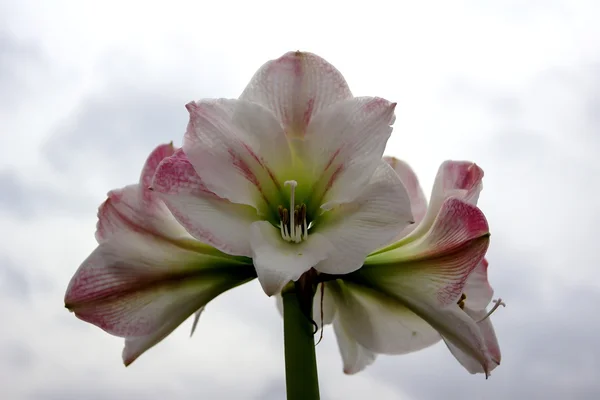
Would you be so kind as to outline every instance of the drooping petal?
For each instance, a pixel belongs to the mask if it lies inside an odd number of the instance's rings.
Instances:
[[[320,224],[315,226],[313,231],[322,234],[336,249],[325,259],[315,266],[318,271],[330,274],[342,274],[349,273],[361,267],[368,254],[388,243],[400,233],[412,220],[408,195],[401,181],[388,164],[380,160],[379,164],[369,183],[362,187],[363,191],[353,202],[335,206],[324,214],[320,220]]]
[[[480,193],[482,189],[482,181],[484,174],[482,169],[474,163],[466,161],[445,161],[439,168],[432,191],[429,207],[426,214],[421,223],[411,234],[413,237],[421,234],[429,228],[433,222],[444,201],[450,197],[454,197],[471,204],[476,205]]]
[[[331,324],[336,314],[336,306],[329,289],[328,290],[323,282],[317,285],[316,292],[313,301],[313,306],[312,317],[318,328],[320,329],[326,325]],[[281,316],[283,316],[283,299],[280,293],[275,296],[277,309]]]
[[[266,221],[259,221],[252,224],[250,232],[250,240],[253,261],[259,280],[264,291],[269,296],[279,293],[288,282],[298,280],[302,274],[310,269],[320,261],[326,258],[334,250],[331,244],[323,235],[317,234],[309,235],[308,239],[298,244],[287,242],[281,238],[280,230]]]
[[[330,282],[330,286],[337,306],[337,313],[336,320],[351,339],[370,351],[385,354],[403,354],[423,349],[436,343],[441,339],[439,333],[426,322],[395,298],[368,288],[348,282]]]
[[[478,311],[474,311],[470,310],[465,307],[465,312],[476,322],[480,332],[483,337],[485,345],[490,355],[490,358],[492,362],[489,369],[490,371],[500,364],[501,360],[501,354],[493,326],[489,317],[480,322],[479,321],[486,316],[486,310]],[[472,374],[481,373],[485,372],[480,362],[468,353],[462,350],[458,347],[448,340],[445,340],[446,345],[458,361]]]
[[[298,51],[287,53],[278,59],[269,61],[258,70],[240,97],[241,99],[261,104],[271,110],[283,124],[289,136],[302,136],[313,116],[335,103],[353,97],[345,80],[339,71],[325,60],[313,54]]]
[[[258,104],[237,100],[218,99],[220,100],[204,100],[190,103],[186,106],[190,114],[190,120],[184,139],[183,149],[208,190],[235,203],[250,205],[261,211],[278,204],[271,204],[279,200],[279,190],[282,185],[274,174],[285,167],[291,158],[290,149],[281,125],[270,111]]]
[[[140,183],[120,189],[113,190],[108,193],[108,199],[99,207],[96,237],[99,242],[103,242],[115,234],[125,231],[135,231],[176,240],[182,238],[190,238],[190,236],[180,224],[174,218],[159,197],[149,189],[151,181],[158,164],[165,158],[173,155],[175,150],[172,144],[165,144],[157,147],[149,156],[144,166],[140,179]]]
[[[428,229],[418,235],[414,233],[421,229],[422,224],[408,236],[368,257],[367,262],[371,264],[407,261],[431,258],[441,255],[446,255],[462,247],[467,243],[476,239],[489,236],[489,227],[483,213],[475,206],[456,198],[448,198],[442,205],[432,224]]]
[[[441,334],[445,339],[476,360],[487,374],[497,365],[493,360],[478,326],[456,303],[463,292],[465,283],[469,275],[482,260],[488,247],[489,239],[487,234],[464,242],[461,247],[437,246],[441,248],[449,248],[453,250],[440,253],[428,252],[424,247],[422,254],[413,254],[405,259],[399,258],[394,262],[390,257],[388,265],[381,260],[376,264],[367,264],[355,273],[356,278],[349,278],[387,294],[425,320]],[[462,203],[469,207],[477,208],[467,203]],[[342,312],[338,304],[338,312]],[[423,257],[423,253],[430,256]]]
[[[392,131],[391,125],[393,120],[395,104],[381,98],[361,97],[342,101],[337,103],[315,116],[309,125],[302,146],[297,145],[297,150],[310,168],[314,181],[319,182],[314,189],[313,199],[317,205],[329,202],[342,203],[351,201],[363,190],[363,185],[367,184],[381,160],[386,143]]]
[[[466,282],[463,290],[466,296],[465,303],[465,307],[472,310],[485,310],[490,303],[494,292],[488,281],[487,268],[488,270],[488,262],[484,258],[475,269],[470,274]]]
[[[81,319],[93,324],[114,335],[127,338],[123,355],[125,364],[129,364],[141,354],[164,338],[192,314],[222,292],[252,279],[255,275],[251,264],[236,260],[193,241],[185,242],[177,245],[153,236],[141,235],[135,232],[125,232],[114,236],[99,245],[77,270],[68,287],[65,297],[65,305]]]
[[[156,172],[152,186],[154,191],[159,194],[178,222],[185,227],[190,234],[202,242],[209,244],[228,254],[246,256],[252,256],[249,240],[250,232],[250,225],[259,218],[255,209],[249,206],[233,203],[217,196],[208,190],[190,162],[182,152],[177,154],[163,161]]]
[[[410,199],[411,209],[415,223],[407,227],[403,232],[402,237],[407,235],[411,231],[422,221],[427,211],[427,201],[416,175],[410,166],[405,162],[394,157],[384,157],[384,159],[394,170],[398,175],[403,183],[408,193]]]
[[[375,353],[365,348],[353,339],[341,324],[338,317],[333,323],[335,333],[339,349],[343,363],[343,372],[346,374],[354,374],[363,370],[374,362],[376,357]]]

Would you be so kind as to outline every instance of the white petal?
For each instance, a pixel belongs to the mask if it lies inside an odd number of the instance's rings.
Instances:
[[[465,305],[467,308],[478,311],[485,310],[490,303],[494,292],[488,281],[487,268],[488,270],[488,262],[484,258],[480,263],[470,274],[466,282],[463,290],[466,296]]]
[[[313,177],[319,184],[315,191],[315,199],[322,204],[328,202],[344,203],[353,200],[362,190],[380,163],[385,146],[392,131],[391,124],[394,112],[395,104],[381,98],[361,97],[339,102],[315,116],[308,127],[302,147],[296,148],[310,167]]]
[[[369,350],[377,353],[390,354],[402,354],[420,350],[438,342],[441,338],[438,332],[422,319],[398,301],[371,289],[347,282],[334,282],[331,286],[337,308],[337,319],[346,331],[350,338]]]
[[[310,269],[320,261],[326,258],[333,249],[330,243],[320,234],[309,235],[308,239],[298,244],[286,242],[281,236],[279,229],[264,221],[252,223],[250,234],[250,241],[254,265],[260,282],[266,294],[270,296],[280,292],[288,282],[298,280],[302,274]]]
[[[411,222],[412,217],[408,195],[401,181],[388,164],[380,160],[376,170],[368,184],[362,187],[362,192],[355,200],[350,203],[335,206],[324,214],[312,231],[322,234],[334,245],[335,251],[326,259],[321,262],[314,268],[321,272],[332,274],[342,274],[349,273],[361,267],[368,254],[390,242]],[[309,233],[309,237],[315,233]]]
[[[490,318],[489,318],[477,323],[477,324],[489,353],[492,361],[490,365],[488,373],[500,364],[501,358],[500,350]],[[465,352],[448,340],[445,340],[446,345],[458,361],[472,374],[481,373],[485,372],[480,362],[469,354]],[[485,310],[477,312],[472,311],[465,308],[465,310],[470,317],[477,321],[483,318],[486,314]]]
[[[343,372],[346,374],[354,374],[363,370],[375,361],[376,355],[374,352],[368,350],[355,341],[347,332],[340,322],[339,318],[336,318],[333,324],[337,340],[338,346],[343,362]]]
[[[274,207],[280,204],[278,195],[282,184],[274,174],[292,160],[290,150],[283,128],[272,113],[260,105],[243,101],[221,99],[210,101],[206,100],[187,104],[190,115],[190,121],[185,135],[183,149],[208,190],[235,203],[250,205],[264,212],[269,206]]]
[[[287,53],[278,59],[269,61],[258,70],[240,97],[242,99],[261,104],[273,111],[278,118],[284,125],[289,135],[302,136],[313,115],[341,100],[353,97],[341,73],[325,60],[313,54],[298,51]]]
[[[250,230],[250,225],[259,218],[254,208],[244,205],[232,203],[211,193],[207,188],[183,153],[180,153],[163,161],[156,172],[153,183],[153,190],[159,194],[179,223],[187,229],[189,233],[202,242],[207,243],[228,254],[235,255],[248,256],[252,255],[249,242]]]
[[[101,244],[80,267],[70,282],[65,298],[66,307],[75,313],[78,318],[98,326],[111,334],[127,338],[124,354],[124,363],[129,364],[142,353],[163,339],[193,313],[222,292],[252,279],[254,272],[251,265],[228,259],[222,253],[194,242],[182,242],[180,246],[160,238],[129,232],[115,235]]]
[[[384,157],[384,159],[394,170],[398,175],[403,183],[408,193],[411,205],[411,209],[415,223],[408,226],[402,233],[398,239],[405,236],[417,227],[424,217],[427,211],[427,201],[416,175],[410,166],[405,162],[394,157]]]

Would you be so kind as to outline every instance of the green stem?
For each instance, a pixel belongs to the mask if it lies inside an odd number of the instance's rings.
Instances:
[[[285,357],[286,385],[287,400],[320,400],[314,340],[313,326],[310,320],[303,314],[296,291],[291,288],[282,292],[284,313],[284,335]]]

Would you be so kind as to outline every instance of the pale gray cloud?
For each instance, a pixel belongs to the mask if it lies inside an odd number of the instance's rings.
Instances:
[[[0,252],[0,288],[1,296],[14,297],[21,301],[26,301],[30,299],[31,293],[31,283],[24,269],[14,264],[8,257],[4,256]]]
[[[259,39],[260,46],[252,52],[230,45],[251,36],[257,22],[245,25],[243,38],[230,38],[220,31],[197,33],[190,23],[146,25],[175,32],[178,40],[129,36],[122,26],[132,26],[126,4],[110,32],[94,28],[95,14],[79,3],[60,0],[45,18],[25,4],[20,26],[0,31],[0,121],[14,128],[10,140],[4,139],[3,154],[13,155],[14,164],[0,167],[0,231],[5,239],[0,246],[0,312],[12,322],[10,330],[0,330],[0,394],[11,399],[113,399],[284,398],[282,325],[272,299],[265,298],[256,282],[227,293],[210,304],[194,337],[189,339],[189,323],[126,369],[119,364],[122,342],[82,322],[62,308],[62,296],[70,275],[93,247],[94,213],[108,190],[136,181],[145,156],[158,144],[172,140],[179,144],[187,123],[186,102],[198,98],[236,95],[265,53],[274,58],[284,51]],[[441,158],[471,157],[487,172],[480,202],[493,230],[489,255],[491,283],[508,305],[493,316],[504,360],[489,380],[466,373],[442,344],[412,355],[380,358],[360,376],[344,377],[333,333],[328,329],[318,349],[323,399],[366,398],[393,391],[391,398],[430,399],[593,399],[600,396],[600,351],[594,335],[600,327],[594,307],[600,300],[600,286],[595,269],[600,261],[595,240],[600,213],[597,208],[600,140],[600,76],[597,72],[598,56],[582,40],[598,33],[586,20],[598,8],[594,3],[536,2],[524,7],[502,5],[486,6],[465,0],[465,15],[452,14],[431,39],[418,25],[395,24],[415,32],[407,43],[403,32],[381,31],[380,42],[366,44],[360,36],[329,43],[318,35],[298,43],[344,64],[360,89],[380,87],[399,99],[399,135],[409,136],[411,147],[390,146],[390,155],[399,149],[429,171],[416,170],[428,184]],[[12,112],[28,107],[31,90],[38,90],[41,98],[61,98],[62,108],[35,107],[35,118],[45,123],[32,129],[31,115]],[[64,94],[52,81],[53,71],[72,80],[74,93]],[[228,62],[234,64],[230,80],[221,84],[215,72]],[[378,32],[385,27],[357,14],[356,23],[367,24],[365,32]],[[340,33],[352,25],[331,22]],[[67,10],[81,14],[81,18],[61,16]],[[352,52],[338,45],[352,42]],[[398,80],[382,78],[393,72]],[[438,61],[451,54],[447,65]],[[365,75],[374,67],[378,74]]]

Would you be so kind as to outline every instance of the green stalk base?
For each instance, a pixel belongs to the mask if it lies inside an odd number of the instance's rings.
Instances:
[[[293,289],[282,292],[284,313],[284,335],[285,357],[286,385],[287,400],[320,400],[313,328],[311,321],[302,313],[297,294]]]

